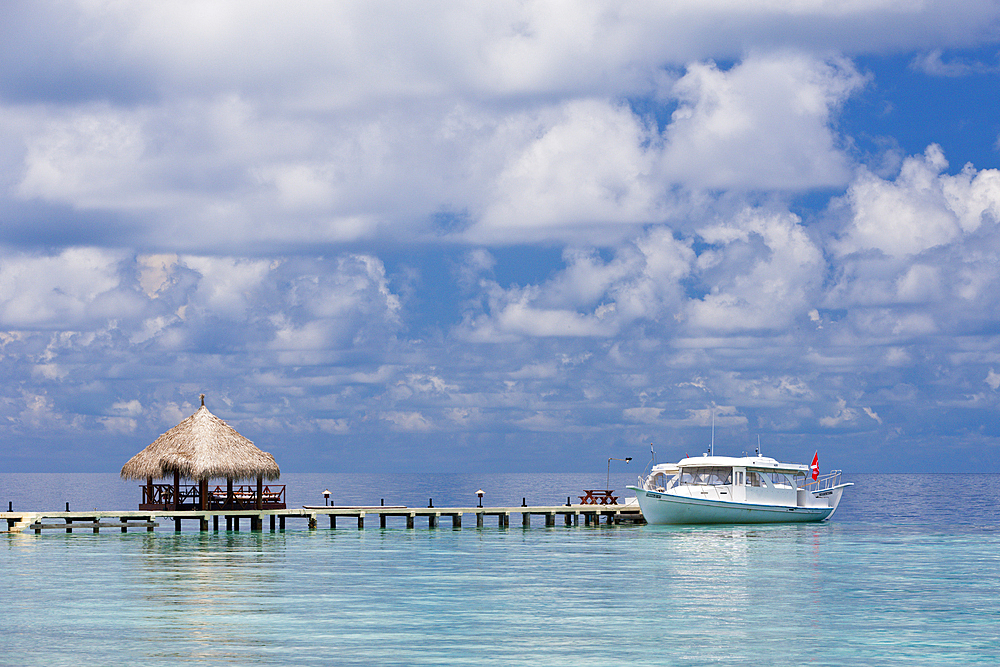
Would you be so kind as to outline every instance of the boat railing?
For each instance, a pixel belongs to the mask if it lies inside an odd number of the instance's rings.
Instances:
[[[814,492],[826,490],[838,485],[842,474],[842,470],[834,470],[821,476],[817,479],[806,484],[802,488]]]

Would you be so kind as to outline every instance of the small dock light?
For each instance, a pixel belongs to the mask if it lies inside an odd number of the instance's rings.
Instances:
[[[479,502],[478,507],[481,508],[483,507],[482,503],[483,495],[484,497],[484,492],[482,489],[478,489],[476,493]]]
[[[324,498],[325,502],[325,505],[328,505],[329,503],[330,492],[329,489],[325,489],[323,493]]]
[[[623,459],[622,458],[608,457],[608,466],[606,484],[606,490],[611,490],[609,489],[610,471],[610,463],[612,460],[619,461],[624,461],[628,464],[632,459],[632,457],[627,457]]]

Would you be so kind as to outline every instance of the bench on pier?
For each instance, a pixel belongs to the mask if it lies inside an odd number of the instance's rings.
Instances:
[[[614,490],[596,489],[594,490],[584,490],[585,495],[579,496],[581,505],[618,505],[619,496],[613,496]]]

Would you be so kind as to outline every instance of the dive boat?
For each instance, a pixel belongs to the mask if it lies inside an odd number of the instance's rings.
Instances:
[[[639,478],[638,486],[626,487],[634,491],[646,522],[650,524],[728,524],[814,522],[829,519],[837,509],[845,488],[854,484],[841,482],[841,471],[837,470],[819,477],[817,457],[812,466],[782,463],[772,458],[761,456],[729,457],[710,454],[685,458],[675,464],[659,464],[652,467],[648,476]],[[811,466],[813,480],[806,482]]]

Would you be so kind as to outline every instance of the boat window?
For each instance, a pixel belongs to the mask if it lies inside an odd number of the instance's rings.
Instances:
[[[796,487],[804,487],[806,482],[806,474],[802,471],[794,473],[794,481]]]
[[[732,469],[725,467],[690,467],[683,469],[680,475],[680,484],[687,485],[726,485],[731,484],[732,476]]]
[[[794,486],[792,481],[785,473],[781,472],[771,471],[769,474],[773,486],[780,488],[793,488]]]
[[[668,474],[663,472],[657,472],[652,476],[647,484],[646,488],[651,489],[660,489],[664,490],[670,488],[676,484],[677,479],[677,475],[668,476]]]
[[[760,487],[764,486],[764,484],[761,473],[752,470],[747,472],[747,486]]]

